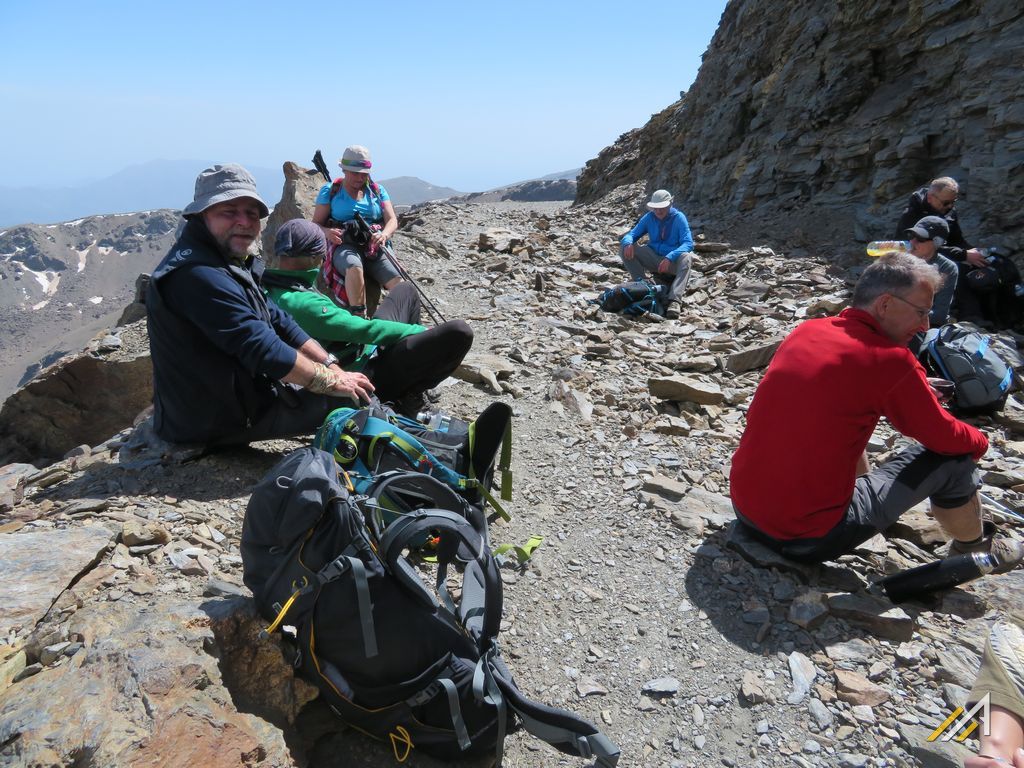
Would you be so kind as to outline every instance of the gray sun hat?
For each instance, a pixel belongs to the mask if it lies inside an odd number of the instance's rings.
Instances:
[[[667,207],[671,205],[673,199],[671,194],[667,190],[659,189],[652,194],[651,200],[647,204],[648,209],[659,209]]]
[[[372,163],[369,150],[365,147],[360,145],[353,145],[346,148],[339,162],[339,166],[344,170],[358,173],[363,172],[369,173],[372,167]]]
[[[949,234],[949,226],[947,220],[938,216],[926,216],[919,220],[913,227],[906,230],[907,235],[913,237],[917,237],[922,240],[932,240],[938,248],[944,245]]]
[[[269,208],[259,195],[254,177],[243,167],[236,164],[218,165],[203,170],[196,179],[194,199],[183,211],[182,215],[187,217],[201,213],[216,204],[242,197],[252,198],[260,204],[262,218],[269,216]]]

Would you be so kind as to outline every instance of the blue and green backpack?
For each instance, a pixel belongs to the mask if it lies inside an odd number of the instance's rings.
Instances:
[[[340,408],[330,413],[316,434],[313,446],[331,453],[350,480],[356,494],[374,497],[385,507],[383,523],[387,523],[411,507],[421,506],[410,502],[418,492],[432,499],[431,507],[451,508],[437,503],[438,483],[406,481],[397,484],[393,479],[397,473],[417,472],[430,477],[472,505],[483,509],[489,504],[503,519],[510,517],[491,492],[496,472],[500,475],[500,499],[511,501],[511,407],[497,401],[486,408],[475,421],[469,423],[453,418],[435,420],[434,429],[416,420],[401,416],[376,402],[362,409]],[[381,488],[391,488],[391,493],[384,493]]]

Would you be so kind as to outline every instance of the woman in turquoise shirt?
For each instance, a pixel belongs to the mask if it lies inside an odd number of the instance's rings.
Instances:
[[[387,290],[402,281],[397,269],[381,251],[398,227],[398,221],[387,191],[370,178],[371,161],[369,150],[362,146],[354,145],[346,148],[339,164],[344,173],[342,179],[323,186],[318,195],[312,221],[322,228],[332,252],[324,262],[322,274],[329,289],[353,314],[366,316],[366,275]],[[375,230],[367,242],[353,235],[352,228],[344,226],[346,222],[354,222],[357,212]]]

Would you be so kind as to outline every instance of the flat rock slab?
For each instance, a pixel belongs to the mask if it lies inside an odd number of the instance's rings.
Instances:
[[[659,399],[692,402],[705,405],[717,405],[724,402],[725,397],[718,385],[694,378],[676,375],[667,377],[653,377],[649,379],[648,384],[651,395]]]
[[[222,667],[239,663],[239,649],[230,649],[218,635],[225,625],[242,621],[232,616],[217,616],[199,606],[165,601],[160,604],[124,599],[116,602],[94,603],[76,613],[73,626],[85,637],[84,647],[63,664],[47,668],[0,693],[0,743],[15,747],[20,765],[76,765],[178,768],[283,768],[294,765],[280,731],[262,718],[236,710],[240,689],[227,690],[222,677]],[[267,642],[266,651],[255,642],[261,625],[250,610],[243,658],[249,660],[240,677],[262,687],[265,696],[277,696],[293,688],[293,677],[278,648]]]
[[[910,641],[915,628],[915,621],[903,609],[892,605],[889,601],[866,595],[840,594],[830,596],[828,600],[829,609],[832,614],[871,631],[877,636],[898,641]]]
[[[100,525],[80,528],[26,533],[17,532],[0,536],[0,594],[4,595],[3,607],[0,611],[0,632],[6,635],[9,628],[15,625],[25,626],[34,624],[43,616],[63,590],[81,573],[96,563],[116,535]]]
[[[726,359],[724,366],[725,370],[731,373],[737,374],[764,367],[770,362],[782,340],[778,339],[770,342],[752,347],[730,354]]]

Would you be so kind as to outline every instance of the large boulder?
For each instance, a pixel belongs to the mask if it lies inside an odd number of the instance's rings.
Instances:
[[[316,170],[303,168],[292,161],[284,162],[283,171],[285,179],[280,202],[276,205],[265,226],[262,237],[262,251],[268,263],[272,262],[274,240],[277,230],[284,222],[297,218],[311,219],[315,208],[315,199],[326,179]]]
[[[133,423],[136,416],[152,402],[152,370],[144,319],[111,333],[102,333],[79,354],[61,358],[8,398],[0,412],[0,465],[18,461],[30,462],[61,457],[72,448],[83,444],[94,446]]]

